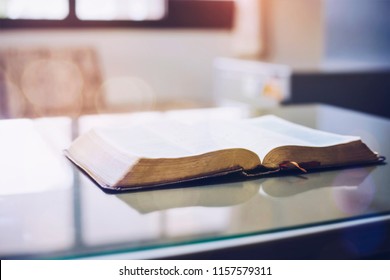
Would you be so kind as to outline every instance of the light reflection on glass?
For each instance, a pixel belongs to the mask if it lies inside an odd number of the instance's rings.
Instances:
[[[161,214],[165,215],[164,224],[162,225],[165,229],[164,234],[168,237],[202,236],[207,236],[211,234],[217,234],[229,230],[232,212],[232,208],[209,208],[191,207],[193,208],[175,209],[171,209]]]
[[[61,250],[67,249],[73,245],[74,241],[74,233],[73,210],[72,202],[73,198],[71,188],[47,191],[38,193],[23,193],[15,195],[0,196],[0,256],[9,256],[21,254],[23,255],[45,253],[50,253]],[[26,185],[23,187],[27,188],[30,186]]]
[[[47,253],[68,249],[73,245],[75,240],[73,214],[73,175],[71,167],[62,155],[62,150],[71,142],[71,121],[67,118],[54,118],[50,119],[41,119],[33,121],[24,119],[9,120],[1,121],[0,126],[0,152],[1,156],[0,167],[1,172],[0,181],[0,256],[11,256]]]
[[[334,200],[337,206],[344,212],[350,215],[358,214],[366,212],[370,206],[375,195],[376,187],[374,182],[371,176],[367,174],[365,180],[354,188],[350,188],[346,187],[342,188],[333,188],[333,194]],[[352,180],[357,177],[361,177],[361,172],[365,169],[360,169],[358,170],[346,170],[340,173],[335,179],[334,184],[337,185],[342,185],[342,183]]]
[[[3,173],[0,177],[0,195],[9,195],[40,192],[59,189],[68,188],[72,185],[73,178],[71,169],[63,157],[61,152],[51,150],[49,144],[38,131],[34,122],[30,120],[21,119],[2,121],[0,125],[0,152],[2,159],[0,162],[0,169]],[[68,129],[61,132],[61,133],[49,136],[53,140],[56,138],[70,141],[70,124],[67,118],[54,120],[54,125],[62,128],[67,127]],[[58,132],[58,130],[50,132],[53,133]]]
[[[161,234],[161,225],[160,227],[161,214],[156,212],[148,215],[141,215],[135,210],[122,203],[118,203],[118,198],[112,195],[107,195],[95,186],[88,178],[81,177],[81,202],[82,236],[83,242],[87,245],[97,245],[114,244],[124,242],[134,242],[139,243],[158,239]]]
[[[111,243],[129,242],[133,243],[152,242],[167,238],[184,238],[195,235],[206,236],[223,232],[229,230],[232,214],[231,206],[238,205],[247,201],[257,194],[259,187],[258,183],[233,183],[222,186],[217,186],[171,189],[113,195],[107,195],[95,186],[88,179],[82,178],[82,194],[83,240],[87,245],[99,245]]]

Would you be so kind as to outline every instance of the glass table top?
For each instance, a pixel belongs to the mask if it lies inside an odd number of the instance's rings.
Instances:
[[[257,110],[224,108],[167,112],[163,113],[151,112],[131,114],[86,116],[73,121],[67,118],[52,118],[29,120],[0,120],[0,153],[2,157],[0,183],[0,259],[15,258],[77,258],[127,252],[135,252],[159,248],[172,248],[185,244],[196,244],[290,230],[390,214],[390,166],[386,164],[329,170],[320,172],[254,179],[242,181],[215,180],[167,188],[118,194],[106,194],[62,156],[62,150],[68,146],[74,137],[96,125],[122,125],[131,122],[147,123],[157,118],[181,118],[189,121],[239,118],[271,113],[292,121],[311,127],[342,134],[358,135],[374,150],[385,156],[390,156],[390,121],[372,116],[323,105],[306,105]]]

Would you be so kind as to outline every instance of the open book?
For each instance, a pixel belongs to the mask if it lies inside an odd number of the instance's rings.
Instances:
[[[383,159],[364,144],[359,137],[339,135],[312,129],[292,123],[271,115],[236,121],[217,121],[189,124],[181,122],[165,121],[156,122],[146,125],[136,125],[125,127],[96,128],[77,138],[65,152],[66,156],[99,184],[103,188],[113,190],[133,189],[187,181],[238,172],[248,176],[258,176],[290,169],[299,169],[303,171],[320,168],[378,162]]]

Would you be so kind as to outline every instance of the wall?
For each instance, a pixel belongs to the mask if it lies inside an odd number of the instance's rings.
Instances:
[[[262,39],[265,47],[264,52],[260,55],[260,59],[272,62],[285,63],[290,65],[298,72],[320,71],[329,72],[368,71],[380,69],[390,69],[390,1],[385,0],[266,0],[262,0],[264,8],[263,18],[264,32]]]
[[[296,70],[301,71],[301,70],[310,71],[319,67],[323,58],[324,48],[324,27],[323,0],[263,0],[264,12],[263,11],[264,21],[264,33],[262,39],[264,42],[264,50],[260,57],[260,59],[272,62],[287,64],[291,66]]]
[[[386,103],[387,97],[390,91],[390,0],[323,0],[323,52],[318,71],[298,73],[292,76],[292,101],[296,103],[311,103],[316,102],[330,104],[373,114],[384,117],[390,118],[390,112]]]
[[[338,61],[345,64],[353,64],[357,67],[366,65],[370,66],[385,67],[390,65],[390,1],[386,0],[326,0],[324,10],[326,21],[324,32],[326,38],[325,53],[324,55],[329,64]]]
[[[67,46],[94,46],[98,52],[103,72],[104,79],[131,77],[136,77],[143,80],[150,87],[157,97],[157,102],[163,102],[180,99],[198,103],[209,104],[212,100],[211,96],[212,82],[212,63],[214,58],[218,56],[228,56],[232,54],[231,45],[231,33],[227,31],[175,30],[124,29],[103,29],[99,30],[52,30],[0,31],[0,48],[40,46],[62,47]]]

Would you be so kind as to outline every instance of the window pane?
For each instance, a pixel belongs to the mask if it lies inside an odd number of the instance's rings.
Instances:
[[[64,19],[68,15],[69,11],[69,7],[68,0],[0,0],[0,18],[19,19]]]
[[[133,20],[137,21],[148,20],[160,20],[166,15],[166,0],[76,0],[76,13],[77,17],[83,20]]]

